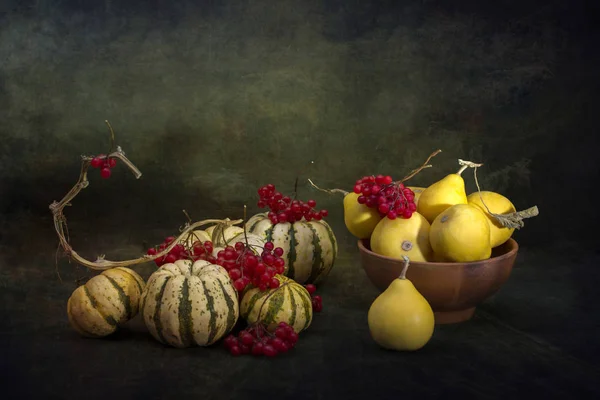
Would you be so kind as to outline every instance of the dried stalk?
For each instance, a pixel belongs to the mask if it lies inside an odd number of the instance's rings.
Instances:
[[[429,163],[431,159],[443,150],[438,149],[430,155],[424,163],[420,167],[413,170],[406,176],[401,180],[394,183],[403,183],[408,180],[415,176],[424,169],[432,167]],[[330,189],[324,189],[319,187],[310,179],[308,179],[309,184],[315,189],[329,194],[334,194],[339,193],[345,196],[349,194],[349,192],[342,189],[336,189],[338,188]]]
[[[462,170],[469,167],[473,168],[474,178],[479,195],[481,201],[488,213],[492,216],[504,227],[518,229],[524,227],[523,219],[531,218],[539,215],[539,211],[537,205],[524,210],[505,214],[500,214],[492,213],[484,201],[481,192],[477,177],[477,168],[484,164],[477,164],[472,162],[459,159],[459,164],[463,166]]]
[[[54,226],[59,239],[59,244],[64,250],[67,256],[76,262],[84,266],[94,270],[105,270],[117,267],[126,267],[151,261],[167,255],[172,248],[177,244],[187,235],[195,229],[208,224],[219,223],[239,223],[243,221],[227,221],[216,219],[210,219],[192,223],[187,222],[185,228],[175,240],[167,247],[162,251],[154,255],[147,255],[134,259],[122,261],[114,261],[106,260],[103,255],[97,257],[95,261],[88,260],[79,255],[70,245],[68,237],[68,230],[65,216],[63,212],[64,208],[71,205],[71,201],[78,195],[80,191],[88,187],[89,183],[87,172],[94,157],[88,156],[81,156],[82,160],[79,178],[77,182],[69,192],[59,202],[54,201],[49,207],[53,215]],[[114,144],[114,132],[108,121],[105,121],[109,127],[111,135],[111,151],[106,157],[120,159],[132,172],[137,180],[143,175],[138,169],[126,156],[122,149]]]
[[[438,149],[430,155],[427,159],[423,164],[423,165],[416,169],[415,169],[401,180],[400,182],[403,183],[415,176],[424,169],[432,167],[433,166],[429,164],[430,160],[442,151],[441,149]]]

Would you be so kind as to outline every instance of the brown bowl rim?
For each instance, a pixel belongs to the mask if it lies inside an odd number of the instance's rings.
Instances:
[[[503,254],[483,260],[468,262],[440,262],[418,261],[410,261],[411,265],[424,265],[446,266],[450,267],[475,265],[483,263],[487,263],[504,260],[514,256],[514,254],[518,252],[519,248],[518,242],[511,237],[503,244],[509,243],[512,248],[511,250]],[[402,259],[390,257],[378,254],[368,248],[363,244],[370,239],[358,239],[358,245],[359,249],[369,255],[379,259],[393,262],[402,263]]]

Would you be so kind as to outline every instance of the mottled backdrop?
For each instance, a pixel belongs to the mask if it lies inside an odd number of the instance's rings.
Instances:
[[[98,2],[93,6],[84,1],[4,1],[0,26],[0,147],[3,214],[41,211],[75,180],[79,154],[94,154],[108,150],[108,132],[103,120],[108,119],[116,129],[118,142],[145,175],[139,183],[119,168],[110,184],[94,179],[88,199],[80,199],[77,208],[91,207],[93,194],[124,197],[129,202],[151,203],[154,216],[171,215],[183,207],[192,210],[197,218],[205,217],[207,206],[237,207],[251,201],[258,185],[269,182],[291,191],[295,177],[311,177],[324,186],[349,188],[358,176],[379,172],[401,176],[422,162],[435,148],[443,149],[432,169],[424,172],[412,183],[426,185],[457,167],[457,157],[486,163],[479,175],[484,188],[506,192],[521,209],[537,203],[543,215],[528,229],[528,240],[549,243],[540,236],[563,234],[568,238],[580,231],[579,220],[560,218],[565,192],[581,193],[599,172],[589,151],[597,141],[593,124],[596,67],[590,63],[596,33],[579,17],[591,11],[573,2],[504,1],[486,8],[462,2],[462,9],[434,1],[375,2],[315,1],[242,1],[194,3],[157,1]],[[594,203],[585,196],[577,196],[583,207]],[[585,218],[597,218],[597,211],[590,207]]]
[[[500,191],[510,197],[520,210],[537,204],[541,214],[515,235],[525,250],[547,257],[534,268],[522,257],[512,284],[538,292],[511,294],[517,303],[537,304],[535,311],[523,312],[516,322],[527,328],[532,314],[545,316],[548,306],[572,323],[586,321],[584,314],[573,316],[573,308],[587,304],[599,274],[592,275],[595,237],[585,232],[599,220],[597,202],[590,189],[599,177],[597,158],[598,28],[593,6],[582,1],[364,1],[312,0],[175,2],[167,1],[1,0],[0,5],[0,144],[1,274],[5,309],[21,311],[21,317],[8,320],[15,326],[50,313],[64,317],[64,302],[73,288],[75,266],[61,261],[58,268],[67,283],[54,302],[43,302],[45,293],[59,287],[53,256],[57,243],[47,205],[63,196],[77,180],[81,155],[107,152],[109,141],[106,119],[115,127],[117,142],[144,174],[138,181],[120,164],[106,182],[93,170],[90,185],[66,211],[74,247],[89,258],[103,252],[110,258],[133,257],[186,222],[183,208],[196,220],[215,217],[240,218],[244,204],[256,213],[256,188],[268,182],[290,193],[298,176],[301,196],[328,208],[345,258],[356,260],[355,242],[343,226],[341,198],[313,191],[305,182],[311,176],[319,186],[350,189],[355,179],[366,174],[385,173],[399,178],[422,163],[436,148],[444,151],[410,183],[425,186],[457,169],[457,158],[486,163],[478,172],[483,189]],[[546,264],[561,263],[556,254],[576,265],[544,275]],[[464,174],[470,192],[475,189],[470,171]],[[567,335],[555,340],[577,348]],[[504,314],[520,315],[518,304]]]

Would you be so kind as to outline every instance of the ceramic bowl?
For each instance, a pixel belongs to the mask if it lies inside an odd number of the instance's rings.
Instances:
[[[482,261],[462,263],[434,262],[411,262],[408,268],[406,276],[429,302],[435,314],[436,323],[441,324],[456,323],[469,320],[473,315],[477,306],[497,292],[510,276],[517,254],[519,246],[513,238],[494,249],[490,258]],[[368,239],[358,240],[358,245],[362,266],[371,282],[381,291],[385,290],[393,280],[399,276],[404,264],[403,260],[382,256],[371,251]]]

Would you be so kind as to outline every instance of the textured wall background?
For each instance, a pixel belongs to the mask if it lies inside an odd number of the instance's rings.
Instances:
[[[239,216],[244,202],[254,207],[256,187],[269,182],[291,192],[295,177],[313,177],[321,186],[350,188],[357,176],[380,172],[399,177],[416,167],[437,147],[444,151],[433,160],[435,167],[420,174],[412,183],[423,186],[456,169],[457,157],[486,163],[478,173],[484,188],[506,193],[520,209],[537,204],[542,214],[519,234],[528,244],[549,244],[560,236],[573,240],[581,229],[581,218],[565,218],[565,199],[576,194],[578,206],[587,207],[585,221],[599,218],[592,199],[583,194],[598,175],[598,168],[589,151],[597,145],[593,103],[598,87],[596,80],[593,21],[579,19],[591,12],[576,3],[504,1],[484,9],[475,2],[446,6],[436,1],[375,2],[313,1],[253,1],[205,2],[201,7],[179,2],[103,1],[93,5],[83,1],[4,1],[0,19],[0,179],[3,222],[9,230],[15,217],[48,216],[47,204],[62,197],[78,177],[79,155],[106,152],[109,137],[103,120],[108,119],[116,130],[118,142],[145,175],[138,183],[120,166],[109,182],[92,173],[92,186],[79,196],[70,214],[75,221],[95,215],[105,221],[112,218],[129,225],[155,226],[165,222],[172,228],[185,220],[180,210],[185,207],[196,220],[211,216]],[[304,197],[315,197],[331,210],[340,202],[302,186]],[[472,175],[467,174],[469,190],[473,190]]]
[[[326,311],[290,369],[274,367],[273,381],[284,391],[305,390],[307,399],[332,394],[349,398],[371,387],[360,379],[378,377],[383,389],[398,390],[398,376],[412,393],[455,392],[463,385],[479,398],[490,392],[513,395],[525,385],[553,398],[576,387],[584,391],[583,377],[596,371],[579,361],[597,365],[598,308],[599,256],[594,228],[600,223],[594,185],[599,181],[597,120],[600,83],[598,2],[543,0],[385,0],[164,1],[0,0],[0,333],[7,381],[24,397],[33,392],[57,393],[67,386],[74,393],[102,396],[118,384],[121,393],[156,393],[202,387],[204,397],[222,388],[232,390],[225,371],[241,371],[236,367],[222,368],[177,354],[168,359],[142,328],[97,346],[82,343],[67,325],[66,301],[80,281],[96,273],[62,259],[54,266],[57,242],[48,205],[66,194],[78,177],[81,155],[108,151],[107,119],[114,125],[119,143],[144,174],[139,182],[120,164],[107,182],[92,170],[90,186],[66,209],[72,246],[90,260],[103,253],[111,260],[134,258],[185,223],[184,208],[197,220],[212,217],[240,218],[245,202],[254,213],[257,187],[269,182],[290,193],[299,174],[302,198],[314,197],[326,209],[342,250],[323,292]],[[486,163],[478,174],[484,188],[506,193],[521,210],[537,203],[542,213],[514,235],[523,247],[509,284],[478,309],[502,322],[501,326],[485,320],[442,331],[436,348],[423,358],[397,359],[398,368],[389,368],[392,359],[370,353],[364,315],[376,292],[359,265],[356,243],[343,226],[341,199],[311,190],[305,183],[310,176],[321,186],[350,188],[358,176],[382,172],[401,178],[438,147],[444,151],[411,184],[426,185],[457,169],[458,157]],[[359,349],[348,365],[333,369],[324,361],[338,360],[345,347]],[[236,380],[235,391],[242,393],[263,378],[248,374],[248,379]],[[138,270],[146,279],[156,266],[149,262]],[[470,172],[466,174],[469,191],[475,190]]]

